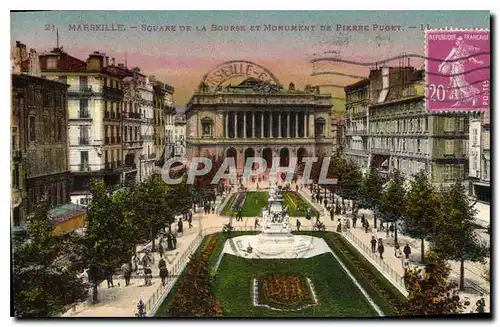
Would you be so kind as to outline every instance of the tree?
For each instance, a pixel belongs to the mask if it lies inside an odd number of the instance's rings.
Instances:
[[[86,298],[88,291],[88,286],[80,276],[75,262],[72,261],[69,250],[71,235],[54,236],[53,231],[53,224],[48,215],[47,204],[43,201],[35,207],[34,214],[28,221],[28,232],[29,238],[25,240],[18,240],[14,243],[13,254],[13,279],[14,315],[20,317],[45,317],[57,315],[67,310],[69,306]]]
[[[383,191],[380,201],[380,206],[381,212],[385,220],[394,223],[395,227],[394,232],[395,230],[394,244],[398,244],[397,237],[397,222],[404,214],[405,203],[404,199],[406,195],[406,191],[404,187],[405,180],[403,176],[399,170],[394,170],[391,175],[388,186],[385,191]]]
[[[464,290],[464,261],[483,262],[488,255],[488,251],[486,246],[479,238],[475,231],[475,218],[477,211],[469,202],[463,184],[458,180],[453,186],[448,194],[444,198],[444,207],[442,219],[438,220],[436,232],[433,238],[433,246],[436,252],[445,259],[460,261],[460,290]]]
[[[416,175],[414,179],[410,183],[410,187],[405,196],[405,202],[404,229],[404,233],[411,237],[421,239],[421,262],[423,263],[425,259],[425,239],[429,240],[435,232],[437,220],[440,218],[442,208],[443,198],[442,194],[436,191],[434,187],[429,182],[423,171]]]
[[[142,239],[146,239],[152,242],[152,251],[155,251],[155,240],[159,230],[169,225],[174,221],[175,215],[175,203],[173,203],[171,195],[169,202],[169,192],[172,188],[165,183],[159,174],[153,174],[145,181],[135,187],[134,191],[133,200],[135,208],[135,213],[134,217],[136,226],[140,226],[139,234]]]
[[[103,279],[103,273],[107,270],[111,272],[122,264],[130,261],[130,247],[135,245],[130,244],[130,240],[126,238],[132,231],[124,230],[129,223],[124,215],[120,213],[119,202],[113,203],[111,196],[107,192],[105,184],[102,180],[92,179],[89,184],[91,192],[92,199],[87,211],[86,228],[85,234],[80,240],[78,250],[84,264],[88,269],[89,278],[92,283],[93,291],[93,302],[97,304],[98,300],[97,286]]]
[[[419,270],[407,270],[405,274],[405,283],[408,294],[407,301],[401,304],[398,311],[401,316],[420,315],[418,316],[453,314],[459,313],[464,308],[456,291],[456,284],[447,282],[450,273],[450,269],[446,262],[435,253],[433,251],[429,251],[426,256],[427,265],[419,274]]]
[[[373,214],[374,222],[374,228],[377,228],[376,210],[379,206],[381,202],[383,187],[383,181],[376,168],[372,166],[369,171],[362,179],[360,190],[359,203],[360,207],[372,210]]]

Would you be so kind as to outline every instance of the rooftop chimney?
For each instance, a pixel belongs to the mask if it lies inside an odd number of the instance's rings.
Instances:
[[[108,67],[109,65],[109,56],[105,56],[105,67]]]
[[[112,58],[111,61],[111,66],[115,66],[115,58]]]

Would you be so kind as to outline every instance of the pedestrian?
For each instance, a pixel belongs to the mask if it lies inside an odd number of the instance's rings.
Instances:
[[[177,240],[175,235],[172,235],[173,249],[176,249]]]
[[[259,221],[257,217],[256,216],[254,224],[254,228],[257,229],[257,227],[260,227]]]
[[[476,312],[479,313],[484,313],[485,311],[485,307],[486,305],[484,297],[484,295],[481,291],[480,295],[480,299],[476,302],[476,308],[477,306]]]
[[[320,219],[320,214],[321,213],[317,212],[316,217],[316,223],[318,223]]]
[[[376,238],[377,236],[377,228],[373,227],[372,230],[372,236],[373,234]]]
[[[107,282],[107,284],[108,288],[112,288],[114,287],[113,280],[113,272],[110,268],[106,268],[105,271],[104,276]]]
[[[328,200],[325,198],[323,202],[324,203],[324,207],[327,207],[328,203]]]
[[[369,223],[366,219],[365,222],[365,226],[364,224],[365,229],[365,233],[368,233],[369,225]]]
[[[137,252],[134,255],[134,256],[132,260],[134,264],[134,272],[137,272],[139,262],[139,258]]]
[[[188,228],[192,228],[192,217],[193,216],[189,215],[188,220]]]
[[[350,219],[348,218],[346,218],[346,228],[348,229],[352,228],[351,227]]]
[[[130,284],[131,272],[131,263],[127,263],[123,264],[121,268],[122,268],[122,272],[124,276],[125,282],[125,286],[127,286]]]
[[[372,238],[370,242],[371,244],[371,249],[374,254],[376,250],[376,246],[377,242],[374,236],[372,236]]]
[[[394,237],[394,233],[395,227],[393,223],[392,222],[389,228],[391,238],[392,237]]]
[[[402,257],[401,256],[401,252],[399,243],[396,243],[394,247],[395,251],[395,256],[398,258]]]
[[[358,215],[354,214],[352,219],[353,223],[353,228],[356,228],[357,216]]]
[[[212,214],[215,214],[215,206],[216,205],[212,206]]]
[[[333,206],[330,210],[330,217],[333,222],[334,219],[334,211]]]
[[[297,231],[300,231],[300,228],[301,224],[298,218],[296,221],[296,225]]]
[[[162,242],[163,240],[161,239],[159,243],[158,249],[160,257],[163,258],[164,252],[164,248]]]
[[[361,219],[361,223],[364,228],[365,225],[365,216],[366,215],[362,214]]]
[[[165,260],[162,258],[159,262],[158,266],[160,274],[161,281],[163,286],[165,286],[165,280],[168,275],[168,271]]]
[[[390,233],[389,228],[386,228],[386,237],[387,239],[391,236],[389,235]]]
[[[145,305],[141,298],[137,304],[138,314],[137,312],[138,317],[145,317],[146,314],[145,309]]]
[[[178,224],[178,228],[177,232],[182,234],[183,232],[183,223],[181,219],[180,218]]]
[[[411,249],[408,244],[406,244],[403,250],[406,259],[409,259],[411,253]]]
[[[143,268],[144,272],[145,286],[150,286],[151,284],[152,275],[152,271],[148,264]]]
[[[384,246],[381,241],[381,238],[378,246],[378,251],[380,255],[380,259],[383,259],[384,247]]]

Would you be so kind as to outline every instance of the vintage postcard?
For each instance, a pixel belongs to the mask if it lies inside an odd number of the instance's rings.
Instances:
[[[10,120],[12,317],[129,317],[133,319],[190,317],[223,318],[301,317],[306,318],[375,318],[404,316],[491,317],[490,256],[491,150],[490,146],[491,66],[490,11],[11,11],[11,99]]]

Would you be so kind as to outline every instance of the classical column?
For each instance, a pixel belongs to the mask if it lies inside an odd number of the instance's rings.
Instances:
[[[298,125],[299,119],[298,121],[299,114],[298,112],[294,112],[295,118],[295,138],[298,138]]]
[[[273,116],[272,114],[274,113],[270,112],[269,117],[270,121],[269,119],[269,128],[270,132],[269,136],[272,137],[273,137],[273,130],[272,125],[273,127]]]
[[[225,133],[224,137],[227,138],[229,137],[229,117],[228,113],[229,112],[225,113]]]
[[[237,112],[233,112],[234,121],[234,125],[233,138],[237,138],[238,137],[237,130]]]
[[[278,122],[279,120],[278,129],[278,137],[281,138],[282,136],[282,120],[281,111],[278,115]]]
[[[306,112],[304,112],[304,130],[303,134],[305,138],[308,137],[308,131],[307,116],[308,116]]]
[[[260,137],[263,138],[264,136],[264,112],[260,112],[261,124],[260,133]]]
[[[286,116],[287,118],[286,136],[288,139],[291,135],[290,130],[291,125],[290,124],[290,112],[287,112]]]
[[[247,129],[246,128],[246,124],[247,112],[244,112],[243,115],[243,138],[246,138],[247,136],[247,132],[246,134]]]
[[[255,121],[255,116],[256,118],[255,112],[252,112],[252,138],[255,138],[256,136],[255,130],[256,126]]]

